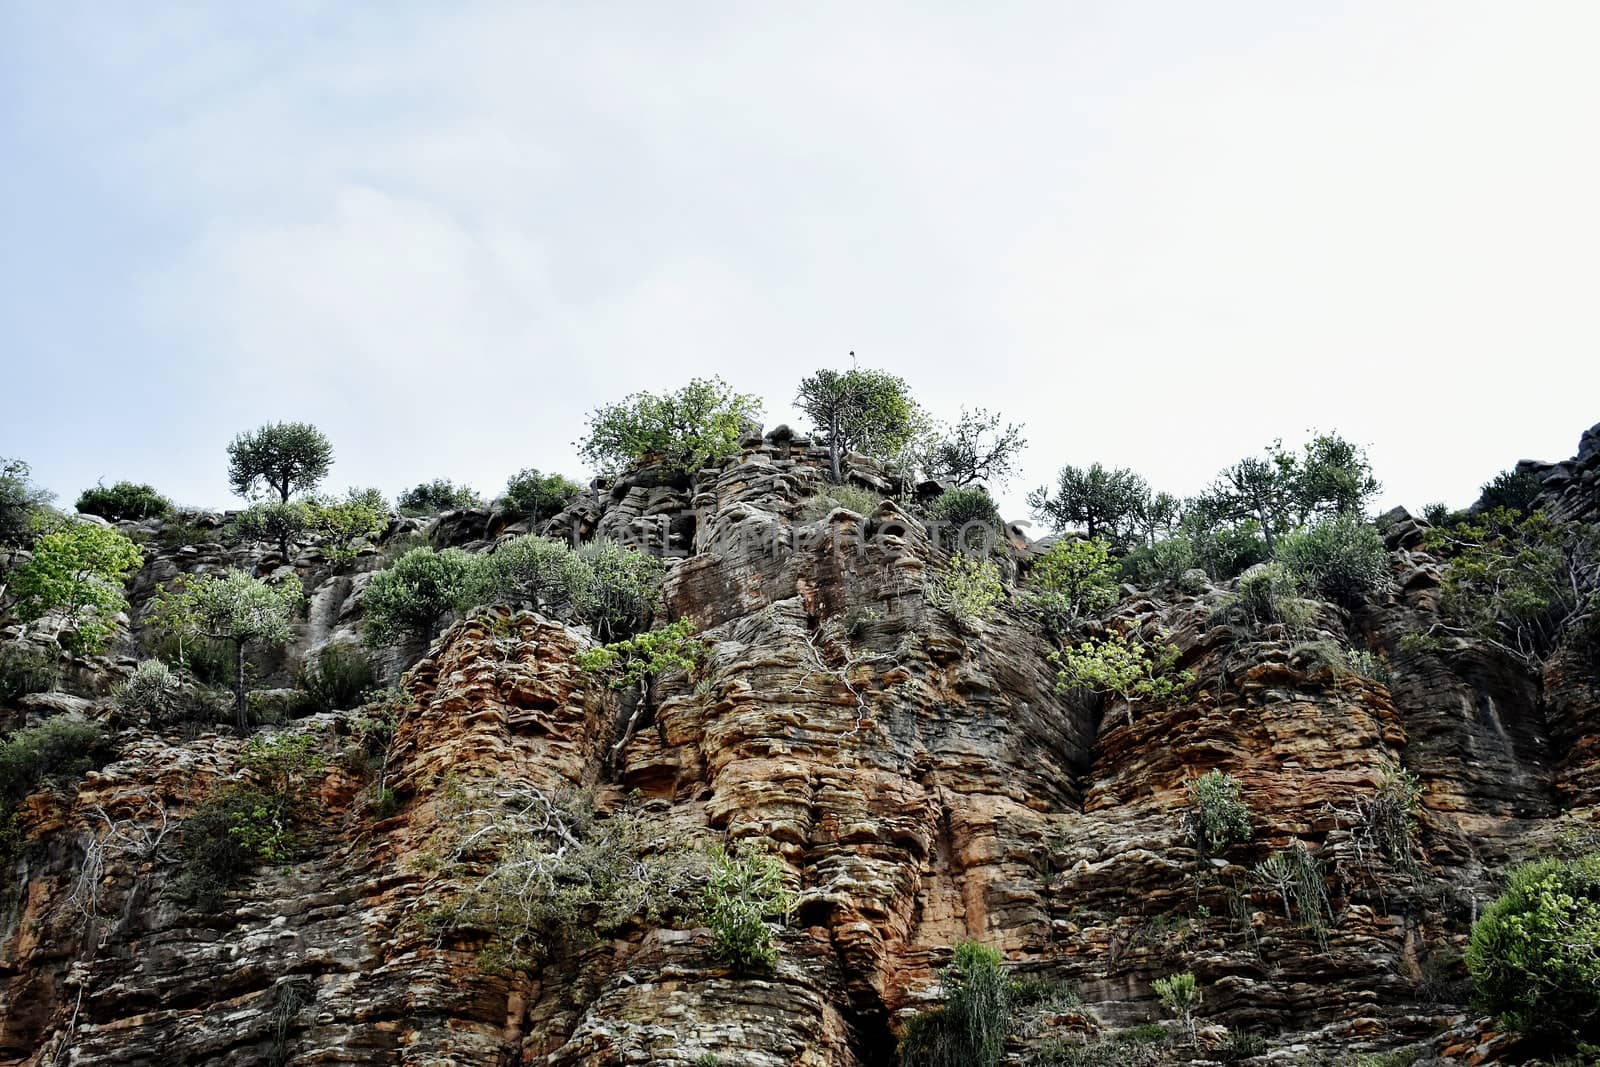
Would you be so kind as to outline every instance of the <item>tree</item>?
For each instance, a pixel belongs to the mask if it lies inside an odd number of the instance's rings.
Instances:
[[[809,418],[829,450],[831,478],[835,484],[842,482],[842,457],[848,452],[858,452],[884,460],[896,454],[912,440],[920,426],[920,412],[904,379],[884,371],[854,368],[847,371],[820,370],[800,382],[795,404]]]
[[[577,616],[590,626],[595,636],[603,640],[615,640],[628,637],[648,627],[661,607],[666,566],[657,558],[610,541],[596,541],[584,546],[579,554],[592,572],[593,578],[575,604]]]
[[[298,581],[290,579],[273,584],[233,568],[224,572],[182,578],[160,595],[152,613],[158,625],[180,638],[198,638],[228,643],[233,653],[236,728],[242,736],[249,732],[246,649],[252,643],[273,647],[284,645],[292,636],[291,617],[304,598]]]
[[[1504,508],[1525,516],[1530,513],[1543,485],[1543,479],[1533,471],[1502,471],[1482,487],[1476,511],[1489,512]]]
[[[63,644],[71,650],[86,654],[99,653],[113,629],[112,617],[128,608],[124,591],[128,577],[144,561],[140,549],[120,532],[85,521],[67,521],[34,541],[31,558],[18,567],[11,584],[17,600],[15,613],[24,621],[33,621],[52,611],[62,612],[71,630]]]
[[[622,734],[611,749],[610,762],[614,766],[625,750],[639,724],[654,710],[654,682],[667,672],[692,670],[704,656],[705,648],[696,636],[696,628],[691,620],[681,619],[662,628],[638,633],[626,640],[583,651],[575,658],[580,670],[606,675],[611,688],[637,687],[634,709]]]
[[[1057,541],[1030,569],[1028,602],[1042,617],[1047,628],[1057,634],[1063,633],[1078,619],[1105,609],[1116,602],[1118,593],[1118,566],[1111,558],[1104,541],[1063,539]]]
[[[112,521],[139,520],[164,517],[174,509],[172,503],[149,485],[121,481],[108,488],[102,485],[84,490],[80,495],[75,506],[78,513],[96,515]]]
[[[31,540],[36,528],[38,515],[53,497],[51,493],[31,483],[31,467],[23,460],[0,457],[0,546],[20,546]]]
[[[431,482],[422,483],[402,493],[397,499],[398,509],[403,516],[427,516],[447,511],[483,508],[483,500],[475,490],[468,486],[458,486],[446,479],[436,479]]]
[[[603,474],[613,475],[634,464],[654,460],[679,473],[689,473],[734,454],[746,429],[760,418],[761,404],[757,398],[736,392],[719,377],[694,379],[677,391],[658,395],[647,392],[634,392],[618,403],[597,408],[589,416],[589,432],[577,444],[581,455]]]
[[[272,501],[254,505],[239,513],[234,521],[234,530],[243,539],[275,544],[285,562],[290,561],[290,544],[304,538],[313,527],[312,507],[305,501],[281,502]]]
[[[292,493],[312,491],[329,471],[333,457],[331,445],[323,434],[311,424],[296,422],[266,424],[252,432],[240,434],[228,446],[230,484],[237,495],[250,498],[263,483],[279,496],[280,503],[287,503]]]
[[[1382,587],[1389,579],[1388,556],[1380,536],[1372,524],[1352,514],[1343,514],[1284,536],[1279,549],[1279,560],[1288,576],[1298,585],[1345,607],[1355,607],[1369,593]]]
[[[963,407],[959,420],[952,426],[946,426],[934,440],[923,459],[928,475],[933,478],[952,482],[957,486],[965,486],[976,482],[1004,484],[1012,472],[1015,461],[1027,443],[1022,426],[1015,424],[1002,424],[1000,415],[980,408],[969,411]]]
[[[586,596],[594,580],[593,570],[583,557],[561,541],[528,534],[500,544],[480,562],[474,599],[483,603],[527,604],[533,611],[560,615],[569,611]]]
[[[1381,484],[1372,475],[1370,464],[1364,450],[1333,432],[1317,435],[1304,445],[1301,456],[1294,462],[1294,457],[1278,458],[1279,467],[1292,471],[1293,492],[1301,525],[1318,516],[1327,517],[1360,515],[1369,499],[1381,489]]]
[[[553,517],[563,511],[582,491],[580,486],[559,474],[544,475],[536,469],[523,469],[509,478],[503,504],[507,511],[520,518],[536,522]]]
[[[1173,704],[1183,699],[1183,688],[1195,681],[1192,672],[1175,670],[1180,651],[1173,645],[1146,642],[1135,634],[1112,631],[1102,638],[1084,641],[1051,654],[1050,659],[1058,668],[1057,687],[1060,692],[1083,689],[1117,697],[1128,703],[1130,725],[1132,720],[1131,703],[1142,700]]]
[[[1291,457],[1280,451],[1270,458],[1247,457],[1220,472],[1203,502],[1204,511],[1213,519],[1237,523],[1252,520],[1264,538],[1267,556],[1276,552],[1276,538],[1292,525],[1294,507],[1297,501],[1296,476]]]
[[[459,606],[467,602],[476,582],[477,558],[458,549],[435,550],[427,547],[419,547],[408,552],[389,567],[373,575],[362,594],[366,620],[365,638],[370,645],[392,644],[408,636],[424,640],[431,639],[441,623]]]
[[[310,530],[322,539],[325,553],[335,563],[346,564],[354,560],[362,542],[377,540],[389,524],[388,505],[378,490],[351,488],[343,501],[315,498],[306,503]]]
[[[1134,519],[1150,496],[1148,486],[1140,476],[1128,469],[1106,469],[1098,462],[1087,468],[1064,466],[1059,473],[1056,494],[1052,497],[1049,487],[1041,487],[1028,495],[1028,504],[1037,520],[1047,523],[1058,532],[1079,526],[1090,539],[1104,537],[1119,545],[1130,541]]]

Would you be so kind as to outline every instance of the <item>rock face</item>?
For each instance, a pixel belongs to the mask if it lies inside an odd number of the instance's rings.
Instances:
[[[646,542],[671,557],[668,609],[699,624],[710,651],[697,675],[659,680],[654,714],[615,761],[607,758],[630,708],[575,662],[589,635],[538,615],[483,608],[451,626],[403,676],[407,705],[387,758],[388,802],[344,760],[356,713],[321,714],[283,728],[317,735],[328,755],[293,862],[260,869],[217,910],[197,912],[173,892],[182,822],[214,788],[240,775],[238,739],[124,728],[116,760],[72,790],[37,793],[21,809],[22,844],[9,871],[0,965],[0,1063],[431,1064],[746,1064],[758,1067],[873,1067],[894,1063],[896,1027],[938,996],[937,971],[962,939],[995,945],[1020,975],[1074,985],[1091,1014],[1046,1019],[1013,1045],[1013,1063],[1052,1036],[1157,1019],[1153,979],[1191,969],[1205,986],[1208,1022],[1336,1052],[1435,1040],[1439,1050],[1469,1048],[1458,954],[1504,863],[1542,849],[1558,826],[1593,817],[1599,780],[1594,678],[1587,664],[1561,661],[1537,679],[1482,646],[1407,653],[1400,642],[1434,611],[1439,574],[1408,519],[1389,524],[1394,591],[1351,614],[1328,606],[1303,633],[1230,623],[1229,589],[1124,597],[1117,622],[1170,637],[1196,679],[1185,702],[1132,709],[1057,691],[1050,643],[1018,601],[966,628],[925,601],[923,589],[942,552],[908,509],[886,499],[869,515],[814,506],[827,457],[802,438],[775,432],[723,466],[678,479],[645,470],[586,496],[547,527]],[[628,802],[707,840],[764,842],[781,857],[798,900],[770,974],[735,974],[714,956],[706,929],[636,926],[530,969],[491,974],[470,931],[443,933],[428,917],[474,878],[470,866],[440,860],[464,791],[592,791],[601,812]],[[1254,810],[1256,841],[1209,862],[1180,823],[1187,780],[1216,767],[1238,777]],[[1402,765],[1423,780],[1423,810],[1414,867],[1363,849],[1352,806]],[[293,566],[312,594],[308,621],[287,665],[317,643],[354,633],[369,557],[351,571],[261,558],[256,567]],[[1329,907],[1314,925],[1253,878],[1254,865],[1298,841],[1323,867]],[[135,600],[175,573],[230,562],[220,545],[150,554]],[[491,515],[448,516],[431,530],[437,544],[478,544],[499,532]],[[1361,676],[1326,655],[1329,645],[1365,647],[1389,662],[1387,682]],[[863,486],[900,491],[893,475],[861,462],[852,475]],[[1012,572],[1027,554],[998,546]]]

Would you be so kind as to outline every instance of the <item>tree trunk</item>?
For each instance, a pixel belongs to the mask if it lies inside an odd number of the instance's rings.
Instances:
[[[241,737],[248,735],[249,730],[247,696],[245,684],[245,654],[243,641],[235,641],[236,662],[235,695],[236,729]]]
[[[834,413],[830,418],[829,429],[829,446],[832,480],[835,485],[841,484],[842,480],[841,461],[839,437],[839,424],[840,420],[838,414]]]

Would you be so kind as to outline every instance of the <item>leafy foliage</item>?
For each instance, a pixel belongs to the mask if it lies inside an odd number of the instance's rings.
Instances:
[[[951,963],[942,973],[943,1005],[939,1009],[914,1017],[907,1025],[900,1042],[899,1057],[900,1067],[993,1067],[1001,1061],[1013,1013],[1013,988],[1006,975],[999,951],[976,943],[964,942],[956,946]]]
[[[1130,582],[1143,588],[1179,584],[1190,570],[1200,568],[1193,542],[1185,536],[1177,536],[1135,549],[1123,556],[1119,563],[1121,577]]]
[[[19,459],[0,457],[0,546],[19,546],[30,542],[36,531],[39,513],[47,506],[54,495],[31,483],[31,466]]]
[[[447,511],[477,509],[485,506],[481,496],[469,486],[458,486],[446,479],[436,479],[430,482],[421,483],[401,493],[397,500],[397,508],[402,515],[414,517],[429,516]]]
[[[58,681],[57,657],[45,651],[32,649],[20,644],[8,643],[0,646],[0,705],[7,705],[29,694],[50,691]]]
[[[705,655],[705,647],[696,637],[696,628],[691,619],[681,619],[662,628],[639,633],[627,639],[580,652],[575,660],[581,670],[605,674],[612,688],[646,686],[657,677],[674,670],[691,671]]]
[[[147,659],[140,662],[128,678],[114,687],[112,693],[113,707],[122,714],[131,717],[141,717],[152,724],[164,724],[177,718],[182,705],[182,679],[159,659]]]
[[[1511,1027],[1540,1034],[1600,1038],[1600,853],[1568,861],[1549,859],[1527,864],[1513,871],[1503,894],[1474,924],[1466,960],[1481,1008],[1501,1016]]]
[[[1151,491],[1142,477],[1127,469],[1107,469],[1097,462],[1086,468],[1067,465],[1060,469],[1054,496],[1049,487],[1039,487],[1026,498],[1035,518],[1057,531],[1080,528],[1090,540],[1102,537],[1120,545],[1129,543],[1134,538],[1135,520]]]
[[[12,807],[44,784],[64,784],[77,781],[89,771],[105,765],[112,752],[111,740],[99,725],[85,720],[57,715],[38,725],[17,730],[0,744],[0,810]]]
[[[533,610],[558,615],[563,614],[585,600],[595,580],[594,570],[584,557],[560,541],[528,534],[499,544],[493,552],[479,560],[472,599],[481,603],[503,603],[527,606]]]
[[[1426,547],[1448,560],[1440,603],[1449,630],[1486,640],[1531,664],[1542,664],[1570,633],[1593,626],[1600,609],[1595,590],[1600,587],[1600,526],[1574,523],[1552,523],[1541,511],[1524,518],[1504,508],[1456,526],[1429,531]]]
[[[435,550],[429,547],[419,547],[408,552],[387,568],[372,575],[361,596],[366,618],[365,638],[373,647],[397,643],[405,638],[431,639],[442,622],[460,605],[470,597],[477,572],[474,557],[458,549]]]
[[[275,544],[286,561],[290,559],[290,546],[306,538],[313,525],[312,507],[309,503],[301,501],[279,502],[273,501],[256,504],[239,513],[234,520],[233,527],[237,536],[245,540]]]
[[[1488,512],[1506,509],[1524,517],[1529,514],[1544,483],[1538,474],[1531,471],[1512,471],[1502,472],[1481,487],[1477,510]]]
[[[1087,640],[1051,654],[1051,662],[1057,666],[1057,688],[1063,692],[1078,688],[1115,696],[1131,704],[1138,701],[1174,703],[1184,700],[1184,688],[1195,681],[1191,671],[1175,669],[1180,651],[1173,645],[1145,641],[1134,633],[1111,631],[1101,638]]]
[[[601,473],[614,474],[634,463],[657,459],[671,469],[688,473],[735,453],[746,426],[759,418],[762,403],[755,397],[734,392],[722,378],[694,379],[679,390],[659,395],[639,391],[612,405],[603,406],[590,413],[588,434],[578,443],[579,453]]]
[[[309,529],[322,541],[324,552],[331,561],[341,565],[349,563],[355,559],[364,543],[375,541],[382,535],[389,523],[388,506],[378,489],[350,489],[343,500],[313,498],[306,505]]]
[[[378,677],[371,659],[357,647],[344,642],[330,642],[308,657],[297,673],[295,683],[310,710],[322,712],[358,708],[377,689]]]
[[[544,475],[536,469],[529,468],[521,471],[509,478],[503,500],[506,510],[522,519],[537,521],[548,519],[563,511],[582,491],[579,485],[559,474]]]
[[[708,880],[701,899],[705,920],[712,932],[714,953],[739,970],[768,970],[778,962],[772,919],[782,921],[793,908],[794,898],[784,885],[785,868],[780,859],[763,848],[741,841],[731,850],[719,846],[712,849]]]
[[[1184,824],[1194,837],[1198,849],[1203,856],[1219,855],[1231,845],[1247,843],[1253,836],[1249,808],[1243,799],[1240,783],[1231,776],[1214,769],[1186,784],[1189,807],[1184,818]]]
[[[241,734],[248,731],[249,722],[247,698],[245,648],[252,642],[275,647],[286,643],[292,635],[291,618],[304,599],[299,583],[293,579],[271,584],[235,568],[224,572],[181,578],[158,596],[152,615],[158,625],[182,640],[197,638],[228,643],[234,653],[235,724]]]
[[[927,586],[926,596],[930,603],[946,611],[961,625],[970,626],[991,617],[1004,598],[1004,586],[997,566],[993,561],[976,555],[958,552],[934,572]]]
[[[1182,972],[1154,981],[1151,986],[1156,993],[1164,1010],[1186,1028],[1192,1028],[1194,1015],[1202,999],[1202,995],[1194,973]]]
[[[853,451],[879,459],[889,459],[910,444],[919,430],[923,417],[904,379],[881,370],[854,368],[846,371],[820,370],[800,382],[795,405],[811,420],[821,440],[829,449],[832,481],[842,482],[842,456]]]
[[[970,411],[964,409],[954,426],[947,426],[936,436],[922,461],[930,477],[950,482],[959,487],[979,483],[1004,485],[1012,472],[1017,458],[1027,444],[1022,427],[1016,424],[1002,424],[1001,415],[980,408]]]
[[[111,521],[148,519],[165,517],[174,509],[172,503],[149,485],[120,481],[107,488],[103,484],[84,490],[80,495],[75,506],[79,513],[96,515]]]
[[[441,928],[488,932],[492,936],[483,961],[493,969],[521,967],[555,953],[586,945],[636,923],[655,923],[690,912],[705,877],[705,856],[690,836],[666,820],[629,805],[599,819],[589,796],[582,794],[549,795],[535,790],[519,790],[499,795],[494,802],[461,813],[455,821],[463,830],[448,854],[451,868],[471,867],[483,872],[461,897],[434,916]]]
[[[596,541],[584,546],[579,554],[592,573],[592,579],[575,604],[577,615],[589,625],[596,636],[604,640],[620,639],[643,630],[650,625],[661,605],[665,568],[661,560],[642,552],[608,541]]]
[[[1352,515],[1341,515],[1285,535],[1279,549],[1279,558],[1286,574],[1301,587],[1312,590],[1331,601],[1349,607],[1357,606],[1368,594],[1384,587],[1389,581],[1388,556],[1380,536],[1372,524]]]
[[[1118,594],[1118,565],[1112,561],[1107,544],[1099,539],[1087,540],[1063,539],[1057,541],[1044,555],[1034,562],[1029,572],[1028,605],[1039,613],[1047,628],[1057,634],[1066,633],[1074,622],[1104,610],[1116,602]]]
[[[333,459],[332,448],[326,437],[311,424],[296,422],[280,422],[264,425],[255,431],[239,434],[228,446],[230,484],[236,494],[249,499],[263,484],[278,495],[280,503],[287,503],[292,493],[312,491],[327,474]]]
[[[927,509],[931,520],[945,524],[959,535],[969,523],[980,523],[988,532],[1000,526],[1002,522],[998,508],[990,494],[981,487],[952,489],[940,495]]]
[[[62,643],[71,650],[91,654],[101,650],[113,629],[113,616],[129,607],[124,592],[128,577],[144,560],[139,548],[121,533],[86,521],[67,522],[40,536],[32,546],[32,557],[17,568],[11,583],[19,619],[33,621],[52,611],[62,612],[70,628]]]

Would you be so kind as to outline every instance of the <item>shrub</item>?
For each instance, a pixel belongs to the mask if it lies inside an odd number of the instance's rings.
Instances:
[[[813,521],[824,518],[840,507],[865,517],[873,514],[885,498],[881,492],[846,483],[829,486],[826,491],[810,498],[800,516],[806,521]]]
[[[16,598],[16,616],[25,621],[33,621],[52,611],[62,611],[69,628],[61,642],[70,650],[91,655],[102,650],[115,625],[112,617],[128,608],[124,591],[129,575],[144,561],[140,549],[122,533],[84,521],[69,522],[39,537],[33,544],[31,558],[16,568],[10,584]]]
[[[907,1025],[900,1042],[899,1061],[902,1067],[993,1067],[1001,1061],[1013,1011],[1012,986],[1007,979],[999,951],[976,943],[964,942],[956,946],[951,963],[942,973],[943,1005],[937,1010],[916,1016]]]
[[[487,932],[491,939],[482,956],[489,969],[517,968],[610,935],[634,923],[655,923],[682,913],[704,879],[705,856],[688,835],[664,819],[627,805],[604,819],[597,818],[590,796],[578,794],[549,795],[536,790],[498,791],[493,801],[461,813],[453,822],[460,828],[450,853],[451,863],[481,862],[487,870],[461,896],[432,916],[441,929]]]
[[[268,502],[254,505],[239,513],[234,520],[232,528],[235,535],[244,540],[275,544],[286,561],[290,559],[290,548],[293,543],[304,540],[313,528],[312,506],[304,501],[289,502]]]
[[[1164,1010],[1173,1018],[1192,1033],[1195,1013],[1202,999],[1202,995],[1195,977],[1191,972],[1182,972],[1155,981],[1152,988],[1156,993]]]
[[[174,509],[172,503],[149,485],[120,481],[108,488],[104,484],[82,491],[75,506],[79,513],[95,515],[111,521],[148,519],[165,517]]]
[[[696,637],[696,627],[690,619],[681,619],[662,628],[643,632],[625,640],[586,650],[578,654],[576,661],[581,670],[606,674],[611,688],[624,688],[635,685],[647,687],[654,679],[667,672],[692,670],[705,654],[705,647]]]
[[[1185,826],[1194,837],[1197,848],[1203,856],[1218,855],[1231,845],[1247,843],[1253,835],[1250,819],[1250,809],[1243,799],[1240,783],[1231,776],[1215,769],[1185,784],[1190,807],[1184,817]]]
[[[1388,557],[1381,538],[1373,525],[1354,516],[1340,516],[1289,534],[1283,538],[1278,555],[1286,574],[1303,588],[1310,589],[1333,602],[1348,607],[1355,607],[1370,593],[1385,586],[1389,579]]]
[[[0,645],[0,704],[9,704],[27,695],[52,690],[58,680],[57,657],[41,650],[33,650],[21,645]]]
[[[56,716],[36,726],[17,730],[0,744],[0,807],[13,806],[44,784],[60,785],[78,781],[89,771],[103,766],[112,754],[112,741],[98,724],[66,716]]]
[[[1136,701],[1175,703],[1184,699],[1183,688],[1195,681],[1192,672],[1175,669],[1180,653],[1174,645],[1145,641],[1136,634],[1111,631],[1103,638],[1084,641],[1051,654],[1050,661],[1057,666],[1057,687],[1062,693],[1079,688],[1118,697],[1130,704],[1129,716],[1131,721],[1131,704]]]
[[[330,642],[307,658],[296,674],[296,687],[303,695],[305,704],[313,711],[328,712],[359,707],[377,688],[377,674],[371,659],[358,648],[346,643]]]
[[[1500,1016],[1513,1028],[1543,1035],[1572,1035],[1584,1040],[1600,1036],[1600,853],[1568,861],[1548,859],[1523,865],[1512,872],[1504,892],[1474,924],[1466,960],[1480,1008]]]
[[[424,640],[431,639],[441,623],[459,606],[469,601],[479,565],[474,557],[458,549],[437,550],[423,546],[409,551],[389,567],[372,575],[361,595],[366,617],[365,639],[372,646],[394,644],[408,637]]]
[[[1028,604],[1039,613],[1047,628],[1058,634],[1065,633],[1073,623],[1086,616],[1099,613],[1116,602],[1118,594],[1117,564],[1112,561],[1106,543],[1099,540],[1059,540],[1042,556],[1034,562],[1029,572]]]
[[[1185,522],[1196,565],[1205,570],[1213,580],[1222,581],[1236,577],[1255,565],[1267,561],[1271,554],[1255,520],[1246,520],[1232,526],[1205,526],[1198,517]]]
[[[595,579],[593,570],[582,556],[560,541],[528,534],[500,544],[479,562],[473,598],[477,602],[525,605],[536,611],[561,616],[583,600]]]
[[[112,689],[112,704],[117,711],[129,717],[143,716],[149,722],[159,724],[170,722],[177,718],[181,704],[182,688],[181,679],[160,659],[147,659],[140,662],[128,678]]]
[[[1152,545],[1135,549],[1124,556],[1120,562],[1120,574],[1123,579],[1143,588],[1179,584],[1189,570],[1200,566],[1193,544],[1187,537],[1179,536],[1156,542]]]
[[[382,535],[389,523],[388,507],[379,491],[351,489],[343,501],[313,499],[307,503],[307,513],[310,531],[321,540],[325,554],[335,564],[348,564],[356,558],[363,543],[375,541]]]
[[[1512,471],[1502,472],[1482,486],[1477,504],[1478,510],[1489,512],[1504,508],[1525,516],[1530,513],[1543,485],[1543,479],[1532,471]]]
[[[1003,525],[998,507],[988,492],[981,487],[951,489],[939,496],[927,509],[931,520],[945,524],[958,535],[971,523],[982,524],[986,534]],[[965,537],[960,537],[957,542],[965,545]]]
[[[597,541],[584,546],[578,554],[594,576],[575,603],[576,613],[601,640],[613,640],[625,638],[648,627],[661,606],[665,567],[658,558],[610,541]]]
[[[255,431],[238,435],[228,446],[230,484],[236,494],[249,499],[262,484],[278,495],[280,503],[287,503],[293,492],[310,492],[325,477],[332,463],[333,453],[327,438],[312,425],[298,422],[280,423],[263,425]]]
[[[589,431],[579,443],[579,453],[601,473],[613,474],[632,464],[656,459],[675,471],[688,473],[735,453],[746,425],[758,420],[762,406],[755,397],[734,392],[721,378],[695,379],[677,391],[658,395],[645,392],[633,393],[620,402],[595,409],[589,416]]]
[[[180,638],[195,638],[225,643],[233,653],[232,679],[235,698],[235,725],[241,735],[248,732],[249,723],[245,652],[250,643],[279,646],[291,639],[291,616],[304,599],[301,587],[294,578],[272,584],[237,569],[181,579],[158,597],[152,613],[157,625]]]
[[[997,567],[992,560],[958,552],[933,573],[925,594],[929,602],[949,613],[960,626],[971,626],[992,616],[1004,597],[1004,587]]]
[[[713,938],[713,952],[739,970],[768,970],[776,964],[778,955],[771,920],[785,918],[793,907],[793,896],[784,887],[784,865],[776,856],[747,842],[740,842],[732,851],[718,846],[712,850],[709,878],[702,897],[703,910]]]
[[[1413,843],[1422,792],[1421,781],[1403,768],[1387,771],[1371,797],[1356,801],[1354,838],[1358,851],[1364,855],[1375,850],[1403,868],[1411,869],[1416,866]]]
[[[545,475],[535,469],[523,469],[509,478],[503,501],[506,510],[517,517],[532,521],[548,519],[562,512],[582,491],[581,486],[558,474]]]
[[[1231,609],[1245,625],[1255,628],[1271,625],[1282,625],[1295,629],[1308,625],[1313,618],[1313,608],[1298,597],[1299,588],[1295,580],[1281,564],[1267,563],[1254,566],[1239,577]]]
[[[436,479],[431,482],[421,483],[401,493],[397,500],[397,506],[400,514],[413,517],[431,516],[445,511],[476,509],[485,506],[481,496],[469,486],[457,486],[447,479]]]
[[[1286,921],[1298,915],[1301,927],[1314,933],[1320,942],[1325,938],[1328,919],[1332,913],[1321,865],[1300,842],[1296,842],[1287,849],[1276,852],[1256,867],[1254,874],[1258,884],[1277,893],[1282,903]]]

